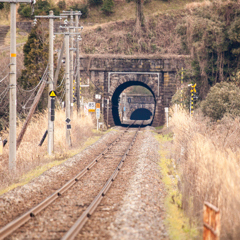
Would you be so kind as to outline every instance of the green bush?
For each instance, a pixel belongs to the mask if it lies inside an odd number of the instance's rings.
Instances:
[[[60,10],[65,10],[66,8],[66,4],[65,0],[61,0],[57,3],[57,7],[58,6]]]
[[[101,0],[87,0],[89,1],[89,5],[92,6],[97,6],[102,4],[104,2]]]
[[[0,3],[0,10],[4,8],[4,4],[2,3]]]
[[[201,109],[205,116],[207,116],[216,121],[222,119],[225,114],[229,115],[233,117],[238,116],[240,115],[240,89],[234,84],[233,83],[221,82],[212,87],[207,95],[206,99],[201,103]]]
[[[20,4],[19,8],[18,9],[18,14],[23,17],[28,18],[34,18],[34,16],[35,15],[48,15],[50,10],[53,10],[55,16],[60,14],[60,12],[59,8],[54,5],[51,5],[49,1],[45,0],[37,0],[35,5],[34,8],[34,15],[32,15],[31,14],[31,8],[30,4]]]
[[[102,10],[104,14],[108,15],[113,12],[114,3],[113,0],[104,0],[103,3],[103,7],[100,9]]]
[[[75,11],[81,11],[82,15],[81,14],[81,18],[87,18],[88,14],[88,6],[89,5],[85,4],[76,3],[69,8]]]

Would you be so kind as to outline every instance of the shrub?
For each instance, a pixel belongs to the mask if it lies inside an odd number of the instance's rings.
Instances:
[[[89,5],[92,6],[97,6],[102,4],[104,2],[101,0],[89,0]]]
[[[0,3],[0,10],[4,8],[4,4],[2,3]]]
[[[103,3],[103,7],[100,9],[102,10],[104,14],[108,15],[113,12],[114,3],[113,0],[104,0]]]
[[[53,5],[51,5],[49,1],[41,0],[37,0],[35,5],[34,8],[34,15],[48,15],[50,10],[53,10],[55,16],[60,14],[59,8]],[[18,14],[23,17],[28,18],[34,18],[33,14],[32,16],[31,13],[31,6],[28,4],[20,4],[19,8],[18,9]]]
[[[87,18],[88,14],[88,6],[89,5],[85,4],[76,3],[69,8],[75,11],[81,11],[82,15],[81,14],[81,18]]]
[[[213,87],[212,87],[207,95],[206,99],[201,103],[201,108],[204,115],[209,117],[214,120],[218,120],[222,119],[225,114],[229,115],[234,117],[240,115],[240,92],[239,94],[240,89],[234,84],[233,83],[221,82],[222,83],[218,83]]]
[[[65,10],[66,8],[66,4],[65,0],[62,0],[57,3],[57,4],[60,10]]]

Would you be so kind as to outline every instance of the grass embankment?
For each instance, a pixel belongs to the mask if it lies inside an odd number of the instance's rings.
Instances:
[[[20,185],[23,185],[28,182],[33,178],[38,176],[50,168],[60,164],[65,161],[70,157],[78,153],[88,146],[92,144],[98,140],[103,133],[92,131],[94,126],[91,118],[87,117],[79,119],[75,111],[71,122],[72,126],[71,137],[72,143],[72,147],[68,147],[65,142],[65,112],[61,110],[56,110],[55,126],[54,153],[52,156],[48,156],[47,151],[47,138],[41,147],[38,145],[47,127],[47,113],[40,114],[36,114],[32,120],[27,130],[20,146],[17,152],[16,174],[11,174],[8,170],[8,149],[9,143],[5,146],[3,154],[0,158],[0,194],[12,189]],[[17,134],[18,135],[22,127],[23,123],[22,121],[18,121]],[[2,138],[8,138],[8,131],[0,133]]]
[[[114,12],[108,16],[104,14],[101,10],[102,6],[92,7],[90,9],[88,18],[82,20],[83,22],[96,24],[100,24],[110,22],[111,22],[134,19],[136,18],[136,3],[133,1],[118,1],[120,2],[115,2],[115,5],[113,10]],[[167,1],[155,0],[151,0],[149,1],[143,5],[143,10],[145,17],[168,12],[168,15],[172,13],[168,11],[175,10],[184,9],[185,5],[190,2],[193,2],[189,0],[175,0]]]
[[[219,208],[221,213],[221,239],[240,239],[239,225],[240,225],[240,158],[240,140],[239,136],[240,132],[240,117],[233,119],[229,117],[224,117],[221,121],[213,122],[205,118],[199,114],[195,114],[191,119],[188,113],[180,111],[172,113],[171,125],[175,135],[174,142],[174,157],[177,163],[177,168],[181,174],[181,183],[182,205],[185,212],[192,222],[196,222],[199,229],[202,229],[203,209],[204,201],[207,201]]]
[[[199,234],[194,225],[190,226],[189,222],[189,218],[185,215],[182,209],[181,196],[178,186],[179,173],[174,162],[174,159],[171,158],[172,144],[173,136],[172,138],[173,133],[163,135],[161,134],[155,135],[156,139],[160,142],[160,159],[159,163],[161,174],[162,180],[165,186],[166,193],[165,204],[166,217],[165,221],[170,239],[173,240],[177,240],[196,239]]]

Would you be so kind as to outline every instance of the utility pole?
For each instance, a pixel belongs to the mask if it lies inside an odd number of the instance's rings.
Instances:
[[[70,119],[70,84],[69,71],[70,67],[69,60],[69,32],[65,33],[65,45],[66,49],[65,56],[66,56],[65,67],[66,67],[65,74],[66,77],[64,78],[66,79],[65,86],[66,86],[65,99],[66,117],[66,121],[68,119]],[[67,123],[66,128],[66,141],[67,145],[71,146],[71,131],[69,126],[71,126],[71,125]]]
[[[70,39],[70,114],[72,119],[73,113],[73,76],[74,72],[73,65],[73,37],[71,34]],[[70,23],[71,27],[70,29],[70,33],[73,33],[73,11],[71,8],[70,15]]]
[[[77,113],[79,113],[80,105],[80,67],[79,50],[79,40],[81,40],[77,35],[76,42],[76,51],[77,67],[76,82],[76,86],[77,92],[76,90],[77,96]],[[79,15],[75,15],[75,23],[77,28],[79,24],[79,22],[78,24],[79,16]],[[82,15],[80,12],[80,17]],[[77,30],[78,32],[78,29]]]
[[[80,33],[75,33],[69,32],[69,29],[74,28],[76,27],[66,26],[64,27],[60,26],[60,28],[66,28],[66,32],[60,33],[55,33],[58,34],[63,34],[65,35],[64,39],[65,43],[65,58],[66,56],[65,63],[65,102],[66,122],[66,143],[69,147],[70,146],[72,145],[71,140],[71,123],[70,125],[71,117],[71,91],[70,86],[71,88],[70,79],[70,57],[69,50],[70,52],[69,45],[69,36],[71,35],[78,34]],[[61,16],[68,15],[70,15],[62,13],[64,14],[60,14]],[[67,20],[66,23],[64,24],[67,24]]]
[[[11,3],[10,6],[11,18],[10,35],[11,39],[10,44],[10,87],[9,93],[10,91],[9,105],[10,109],[9,116],[9,124],[10,128],[9,141],[9,169],[15,172],[16,170],[16,109],[17,105],[16,86],[16,3]]]
[[[73,59],[73,49],[74,51],[73,44],[73,29],[76,29],[78,34],[78,28],[83,29],[83,27],[78,27],[78,16],[80,16],[83,14],[79,11],[75,11],[71,10],[72,11],[62,11],[64,12],[59,15],[64,16],[70,16],[70,28],[69,26],[71,38],[70,45],[70,103],[71,101],[70,106],[71,117],[72,117],[73,111],[73,78],[74,74]],[[79,32],[79,36],[77,35],[76,45],[77,51],[76,49],[77,67],[77,81],[76,79],[77,87],[77,94],[78,96],[79,89],[78,85],[79,85],[80,72],[79,59],[79,40],[81,40],[80,34]],[[80,106],[80,102],[78,99],[77,101],[77,108],[78,110]],[[75,28],[73,25],[73,17],[75,14]]]
[[[17,106],[16,75],[16,70],[17,72],[16,63],[16,4],[19,3],[30,3],[31,5],[35,3],[33,0],[0,0],[0,2],[3,2],[10,3],[11,24],[10,29],[10,39],[11,37],[10,44],[10,69],[9,100],[9,170],[14,173],[16,170],[16,116]]]
[[[61,16],[55,16],[54,17],[53,12],[51,9],[48,16],[35,16],[35,18],[42,18],[49,19],[49,76],[48,80],[49,88],[49,93],[54,90],[54,60],[53,49],[54,45],[53,41],[54,21],[54,19],[59,18],[61,18]],[[49,95],[48,98],[48,154],[51,155],[54,151],[54,122],[51,118],[51,110],[54,111],[54,105],[54,101]],[[51,100],[53,103],[53,104],[51,104]]]

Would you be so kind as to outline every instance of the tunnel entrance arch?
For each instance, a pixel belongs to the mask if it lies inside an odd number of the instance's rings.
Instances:
[[[121,121],[119,115],[119,105],[118,100],[120,96],[121,93],[127,88],[131,86],[137,85],[140,86],[147,88],[152,94],[152,95],[154,98],[155,105],[154,106],[154,111],[153,116],[155,112],[156,104],[156,98],[154,93],[150,87],[145,83],[140,81],[126,81],[118,86],[115,90],[113,94],[111,99],[112,109],[112,114],[113,120],[115,125],[121,125]],[[153,117],[151,123],[152,124],[154,117],[154,116]]]

